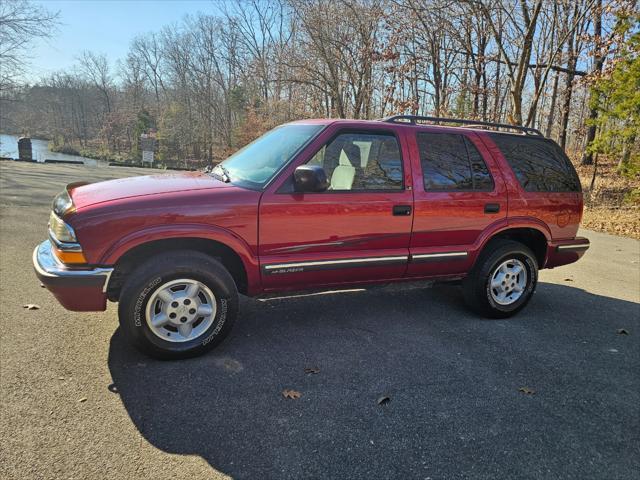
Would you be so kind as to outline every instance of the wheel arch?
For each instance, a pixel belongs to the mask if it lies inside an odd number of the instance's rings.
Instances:
[[[525,245],[535,254],[538,265],[538,268],[542,269],[546,263],[549,238],[548,232],[539,227],[530,225],[522,226],[512,226],[510,225],[492,234],[485,239],[478,251],[474,264],[475,264],[482,253],[493,242],[500,239],[506,239],[516,241]]]
[[[239,292],[245,294],[251,294],[259,289],[259,272],[257,259],[251,254],[249,249],[243,241],[234,236],[213,235],[212,232],[199,232],[184,230],[179,232],[173,231],[173,236],[164,231],[140,232],[125,239],[109,251],[103,260],[103,264],[112,265],[114,269],[107,288],[108,300],[117,301],[125,278],[134,268],[156,254],[174,250],[192,250],[204,253],[220,260],[234,278]]]

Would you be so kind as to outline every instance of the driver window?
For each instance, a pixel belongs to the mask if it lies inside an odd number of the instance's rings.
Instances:
[[[403,190],[403,179],[402,162],[399,145],[395,136],[391,134],[344,133],[337,136],[328,144],[322,147],[307,164],[322,166],[330,182],[329,191],[395,190]]]

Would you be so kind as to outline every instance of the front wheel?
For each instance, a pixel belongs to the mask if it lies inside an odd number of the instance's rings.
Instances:
[[[509,240],[497,240],[487,246],[469,275],[463,282],[463,289],[466,302],[474,311],[491,318],[507,318],[517,313],[529,302],[537,286],[538,272],[536,257],[530,249],[521,243]]]
[[[238,304],[238,293],[232,277],[222,264],[215,259],[199,252],[177,251],[154,256],[130,274],[121,291],[119,307],[119,318],[121,327],[130,341],[141,351],[157,358],[174,359],[196,356],[207,352],[223,340],[230,331],[237,314]]]

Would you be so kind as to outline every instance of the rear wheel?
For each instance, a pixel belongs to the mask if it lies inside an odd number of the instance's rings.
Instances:
[[[237,314],[238,302],[238,293],[232,277],[222,264],[213,258],[199,252],[176,251],[155,256],[132,272],[122,288],[119,306],[119,318],[121,327],[130,341],[145,354],[164,359],[175,359],[195,356],[205,353],[221,342],[230,331]]]
[[[509,240],[497,240],[487,245],[469,275],[463,282],[463,289],[466,302],[474,311],[491,318],[506,318],[512,316],[525,307],[531,298],[537,285],[538,269],[536,258],[532,251],[521,243]]]

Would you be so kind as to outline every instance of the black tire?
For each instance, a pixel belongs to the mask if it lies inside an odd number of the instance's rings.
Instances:
[[[475,312],[489,318],[507,318],[514,315],[526,306],[535,291],[538,278],[538,267],[536,257],[528,247],[518,242],[504,239],[499,239],[489,243],[484,249],[470,273],[463,281],[462,287],[466,303]],[[510,259],[516,259],[524,264],[527,275],[525,287],[520,297],[514,302],[508,305],[502,305],[496,302],[491,293],[491,282],[494,272],[501,264]]]
[[[238,293],[234,280],[224,266],[214,258],[199,252],[185,250],[156,255],[134,270],[128,277],[121,290],[119,302],[119,319],[120,325],[128,340],[142,352],[156,358],[169,360],[198,356],[211,350],[228,335],[236,318],[238,309]],[[215,295],[216,309],[212,324],[196,338],[182,342],[172,342],[164,340],[151,330],[147,322],[147,304],[155,292],[166,283],[178,279],[193,279],[205,285]]]

